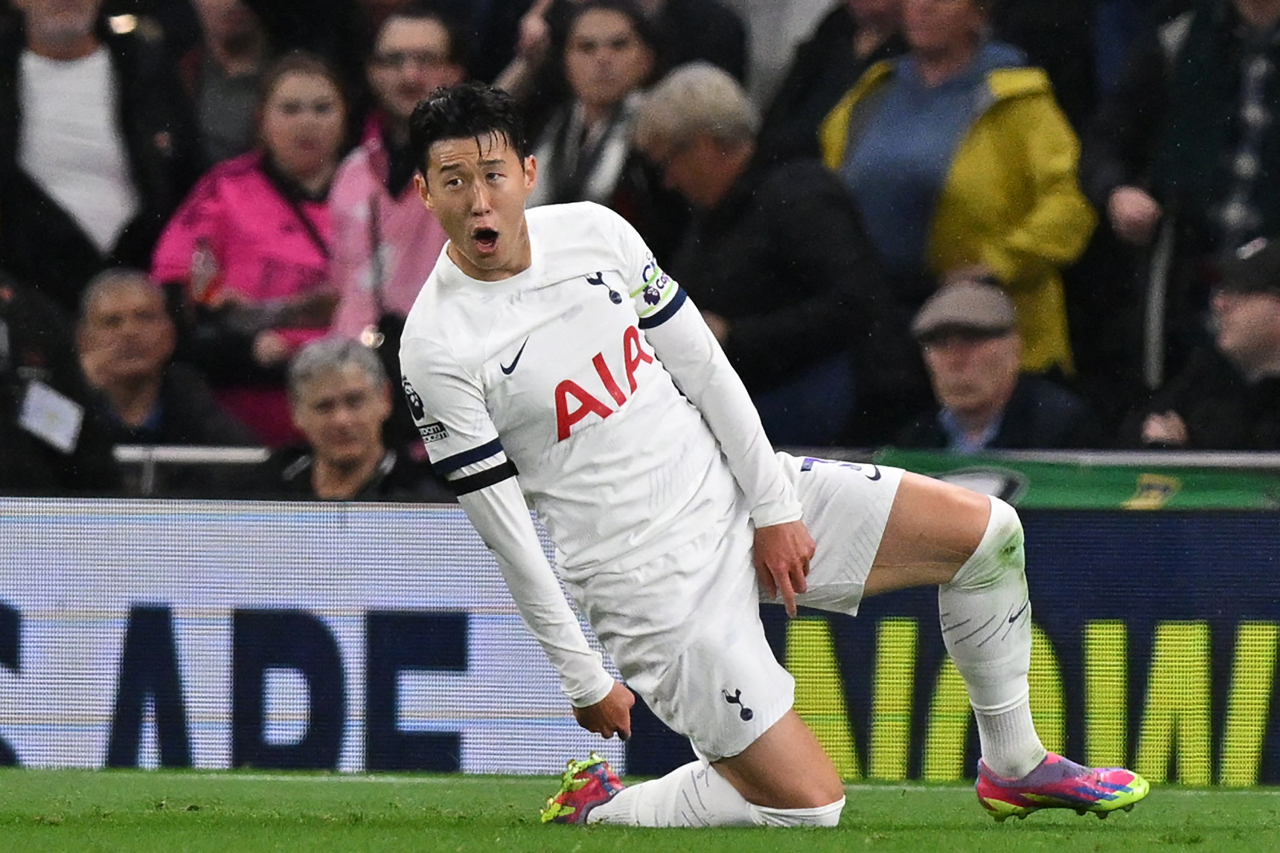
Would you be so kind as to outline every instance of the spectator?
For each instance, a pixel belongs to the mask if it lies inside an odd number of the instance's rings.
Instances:
[[[745,81],[748,55],[746,29],[738,15],[718,0],[637,0],[641,12],[651,24],[655,42],[662,45],[661,52],[668,68],[703,59],[725,69],[740,81]],[[583,0],[534,0],[519,21],[515,59],[495,78],[495,84],[526,102],[530,128],[536,131],[542,126],[547,106],[563,98],[567,89],[562,69],[553,59],[562,54],[568,20],[573,16],[573,6]]]
[[[908,47],[900,32],[902,0],[839,0],[838,4],[823,18],[810,38],[796,49],[794,57],[764,115],[761,146],[786,154],[818,155],[817,134],[822,120],[873,63],[905,53]]]
[[[637,4],[628,0],[586,0],[571,10],[562,61],[572,95],[560,106],[532,148],[538,164],[538,182],[526,203],[530,206],[588,200],[611,207],[634,225],[658,256],[666,257],[685,221],[684,206],[676,199],[663,194],[632,146],[632,128],[642,89],[653,75],[657,60],[654,32]]]
[[[411,181],[416,167],[409,145],[409,119],[416,104],[438,87],[453,85],[466,77],[466,71],[455,51],[458,35],[452,24],[427,5],[418,3],[392,13],[380,28],[367,73],[378,103],[381,132],[370,137],[343,162],[335,178],[330,203],[334,229],[334,258],[331,278],[341,297],[334,319],[332,331],[351,338],[378,333],[390,338],[382,348],[393,355],[398,348],[398,329],[448,239],[432,213],[424,205]]]
[[[413,3],[391,13],[379,29],[367,73],[377,100],[378,132],[372,134],[343,162],[334,181],[331,202],[334,231],[334,254],[331,279],[340,296],[331,332],[376,346],[389,376],[399,376],[399,341],[404,319],[448,239],[433,213],[425,207],[412,181],[417,166],[409,148],[409,119],[416,104],[438,87],[452,85],[467,77],[463,59],[457,52],[461,37],[454,23],[429,4]],[[395,406],[385,436],[391,447],[421,449],[419,435],[405,407]]]
[[[205,161],[217,163],[250,151],[254,143],[255,113],[262,77],[271,58],[271,47],[265,30],[257,17],[242,0],[197,0],[203,33],[203,43],[184,57],[181,68],[184,85],[194,104]]]
[[[935,407],[906,425],[895,443],[906,448],[945,448],[956,453],[973,453],[989,449],[1053,449],[1099,447],[1103,436],[1096,417],[1084,401],[1066,389],[1046,379],[1020,370],[1022,340],[1018,330],[1013,302],[1003,288],[996,282],[960,281],[943,286],[923,306],[912,322],[912,334],[921,346],[935,397]]]
[[[288,384],[291,409],[296,426],[305,437],[307,447],[280,450],[255,471],[246,489],[260,497],[335,500],[378,500],[454,502],[450,492],[432,476],[426,463],[414,463],[382,443],[382,428],[391,411],[391,389],[379,357],[370,349],[352,340],[328,339],[306,345],[290,364]]]
[[[203,379],[191,366],[171,362],[176,340],[175,324],[166,309],[163,292],[139,270],[117,269],[99,274],[84,291],[77,336],[80,363],[91,387],[97,391],[95,406],[107,425],[112,444],[179,445],[244,445],[254,443],[252,432],[221,410]]]
[[[0,267],[47,295],[67,317],[76,313],[82,288],[98,271],[117,264],[144,265],[166,220],[199,172],[198,142],[168,55],[154,28],[141,26],[128,33],[115,33],[99,18],[99,0],[14,0],[22,16],[0,18],[0,220]]]
[[[258,131],[260,150],[216,166],[202,180],[167,227],[154,255],[152,278],[179,287],[190,307],[186,355],[211,378],[221,404],[255,431],[262,443],[276,447],[294,438],[284,391],[284,367],[291,354],[303,343],[326,333],[337,298],[329,283],[330,223],[327,199],[331,180],[338,165],[343,134],[344,104],[338,80],[320,58],[296,52],[279,59],[265,77]]]
[[[960,271],[968,275],[993,275],[1012,294],[1024,343],[1023,368],[1033,371],[1072,369],[1060,268],[1074,261],[1085,247],[1095,219],[1077,184],[1078,141],[1055,101],[1044,71],[1027,67],[1019,50],[985,38],[991,0],[904,0],[903,29],[911,54],[873,66],[824,121],[821,137],[824,160],[844,177],[857,199],[872,240],[894,281],[895,293],[910,317],[941,279]]]
[[[112,455],[112,445],[101,422],[90,406],[90,394],[75,358],[72,336],[63,317],[44,295],[22,287],[7,277],[0,276],[0,449],[0,493],[14,495],[57,494],[105,494],[118,492],[122,485],[121,473]]]
[[[1120,240],[1144,249],[1154,246],[1162,227],[1170,237],[1154,256],[1158,286],[1148,293],[1150,321],[1144,342],[1144,377],[1150,387],[1177,373],[1191,351],[1206,342],[1203,321],[1213,280],[1213,259],[1261,236],[1280,234],[1280,73],[1280,2],[1273,0],[1188,0],[1172,3],[1176,16],[1158,16],[1134,46],[1114,93],[1104,102],[1086,136],[1082,173],[1087,192]]]
[[[846,438],[853,407],[855,354],[867,355],[866,328],[874,320],[883,285],[852,200],[841,184],[815,157],[779,162],[760,155],[755,144],[760,116],[739,84],[728,73],[704,62],[675,69],[642,103],[636,125],[638,146],[660,168],[668,185],[680,192],[697,210],[694,224],[669,268],[696,303],[751,394],[769,437],[775,444],[810,446],[838,444]]]
[[[1215,343],[1194,352],[1185,369],[1126,425],[1126,442],[1145,446],[1214,450],[1280,450],[1280,240],[1259,238],[1234,253],[1221,266],[1222,278],[1211,299]]]

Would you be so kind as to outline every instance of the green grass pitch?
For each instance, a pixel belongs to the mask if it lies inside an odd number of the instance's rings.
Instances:
[[[970,787],[909,785],[851,786],[841,824],[836,830],[729,829],[668,830],[540,825],[537,808],[556,785],[550,778],[458,776],[324,776],[290,773],[0,770],[0,851],[138,851],[240,853],[244,851],[552,851],[570,853],[597,851],[776,853],[787,850],[994,853],[1021,851],[1144,853],[1148,851],[1280,851],[1280,789],[1196,790],[1160,785],[1132,812],[1103,819],[1055,810],[998,825],[979,808]]]

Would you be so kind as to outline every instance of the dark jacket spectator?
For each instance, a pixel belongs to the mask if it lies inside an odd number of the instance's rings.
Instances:
[[[1019,371],[1021,342],[1011,298],[995,283],[963,280],[942,287],[925,304],[912,322],[912,333],[921,344],[934,393],[935,406],[915,418],[899,433],[895,445],[908,448],[945,448],[962,454],[991,449],[1055,449],[1097,447],[1103,444],[1100,424],[1086,403],[1070,391],[1042,377]]]
[[[166,49],[149,27],[118,35],[92,17],[64,60],[25,49],[33,43],[47,53],[43,36],[29,33],[19,17],[0,19],[0,221],[0,266],[50,297],[68,317],[76,314],[81,288],[99,271],[113,265],[147,266],[152,248],[169,216],[199,174],[200,159],[194,126]],[[104,115],[119,119],[116,128],[79,126],[86,114],[53,89],[61,80],[85,97],[94,85],[115,90],[116,102],[104,106]],[[34,90],[41,102],[23,103],[24,67],[38,71],[42,84]],[[104,182],[119,190],[126,202],[106,205],[107,193],[88,189]],[[60,71],[56,78],[45,73],[49,68]]]
[[[91,406],[90,390],[83,380],[67,322],[48,299],[5,278],[0,278],[0,449],[0,493],[24,495],[45,494],[104,494],[118,492],[123,483],[112,453],[112,446],[105,428]]]
[[[94,391],[94,405],[101,416],[113,444],[176,445],[248,445],[256,442],[250,430],[221,409],[203,378],[192,366],[171,362],[176,342],[175,324],[167,311],[163,292],[140,271],[123,269],[101,273],[85,290],[77,333],[77,344],[84,373]]]
[[[1137,410],[1124,426],[1123,439],[1130,445],[1220,450],[1280,450],[1280,241],[1260,238],[1235,252],[1219,265],[1222,278],[1211,299],[1215,343],[1194,351],[1183,371],[1156,394],[1150,403]]]
[[[884,288],[870,247],[864,237],[856,207],[838,179],[814,159],[800,158],[779,162],[756,154],[758,115],[733,77],[709,64],[699,63],[676,69],[645,101],[636,127],[640,147],[663,172],[667,183],[685,196],[698,212],[694,225],[670,263],[671,272],[698,305],[751,394],[772,441],[783,444],[834,444],[844,439],[853,402],[853,358],[872,358],[866,341]]]
[[[1178,0],[1161,9],[1133,47],[1116,89],[1102,105],[1085,135],[1081,171],[1083,188],[1121,240],[1143,249],[1153,246],[1162,226],[1172,229],[1168,243],[1165,319],[1160,335],[1145,344],[1155,353],[1147,370],[1149,384],[1175,373],[1193,348],[1206,342],[1202,322],[1212,283],[1212,259],[1221,252],[1231,252],[1256,237],[1280,234],[1280,121],[1280,40],[1275,37],[1280,11],[1278,4],[1247,4],[1226,0]]]
[[[1280,374],[1260,378],[1251,382],[1219,351],[1206,346],[1193,353],[1183,371],[1162,389],[1140,413],[1126,422],[1121,436],[1125,445],[1137,447],[1206,450],[1280,450]],[[1148,422],[1153,415],[1163,420],[1173,415],[1182,423],[1181,434],[1172,433],[1165,426],[1160,433],[1153,432]]]

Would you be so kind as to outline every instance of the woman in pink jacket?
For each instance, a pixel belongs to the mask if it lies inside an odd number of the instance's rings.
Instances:
[[[343,150],[346,108],[339,79],[320,58],[297,51],[281,58],[265,76],[259,110],[258,150],[217,165],[205,175],[169,223],[158,244],[153,260],[152,277],[180,291],[186,321],[186,356],[206,371],[223,405],[255,430],[265,445],[280,446],[298,437],[289,417],[283,370],[295,350],[327,332],[336,298],[329,282],[331,236],[328,191]]]

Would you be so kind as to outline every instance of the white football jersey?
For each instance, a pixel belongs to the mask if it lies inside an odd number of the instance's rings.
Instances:
[[[645,332],[672,317],[685,301],[685,292],[661,270],[640,236],[617,214],[593,203],[544,206],[526,211],[533,261],[527,270],[497,283],[472,280],[443,253],[406,320],[401,353],[405,390],[434,469],[462,495],[514,476],[556,544],[566,581],[581,577],[604,565],[615,570],[640,565],[727,520],[735,510],[737,486],[714,437],[698,410],[681,394],[647,342]]]

